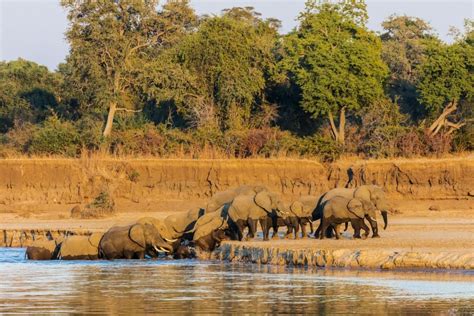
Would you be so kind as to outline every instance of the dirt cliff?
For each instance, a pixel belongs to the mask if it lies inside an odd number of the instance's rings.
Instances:
[[[262,184],[273,190],[282,193],[287,200],[298,195],[318,194],[334,187],[353,186],[370,183],[382,185],[392,199],[466,199],[474,193],[474,156],[465,158],[432,160],[368,161],[342,162],[326,165],[307,160],[125,160],[105,159],[16,159],[0,161],[0,204],[11,205],[26,203],[33,206],[37,204],[69,204],[82,203],[91,199],[101,190],[106,188],[112,192],[116,198],[138,203],[142,202],[153,203],[165,200],[205,199],[217,191],[246,183]]]

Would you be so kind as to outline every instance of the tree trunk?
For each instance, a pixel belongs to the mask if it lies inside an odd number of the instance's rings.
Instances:
[[[448,120],[449,115],[457,110],[457,102],[453,99],[446,107],[441,114],[430,126],[427,131],[429,136],[433,137],[434,136],[439,133],[441,129],[445,126],[447,126],[451,127],[451,130],[447,133],[451,133],[455,130],[458,129],[464,125],[462,122],[457,123],[453,123]]]
[[[339,134],[338,141],[339,143],[344,145],[345,141],[345,125],[346,121],[345,112],[345,107],[342,107],[340,111],[339,128]]]
[[[114,117],[116,112],[117,106],[116,102],[110,102],[109,110],[106,124],[104,129],[103,134],[104,137],[108,137],[111,135]]]
[[[331,131],[332,137],[333,135],[334,140],[338,141],[339,134],[336,127],[333,116],[331,112],[329,112],[328,115],[330,123]]]
[[[330,124],[331,129],[331,133],[335,141],[341,144],[345,144],[345,125],[346,121],[345,112],[346,108],[342,107],[339,114],[339,125],[337,128],[335,123],[334,118],[331,112],[328,112],[328,116]]]

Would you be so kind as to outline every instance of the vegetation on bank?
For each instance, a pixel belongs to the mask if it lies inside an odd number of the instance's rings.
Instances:
[[[454,41],[450,45],[441,41],[427,22],[415,17],[391,16],[382,25],[384,30],[380,35],[368,30],[366,5],[360,1],[333,3],[307,2],[306,9],[299,15],[299,26],[287,35],[278,34],[279,20],[264,19],[250,7],[224,10],[220,16],[197,16],[186,0],[170,0],[159,8],[156,1],[91,1],[62,0],[70,22],[66,35],[70,45],[69,57],[55,71],[26,60],[0,62],[0,156],[19,154],[79,156],[81,152],[101,150],[116,155],[149,155],[161,157],[277,157],[288,156],[319,157],[323,160],[334,160],[344,153],[370,157],[411,157],[473,150],[474,34],[473,21],[466,21],[465,31],[453,31]]]

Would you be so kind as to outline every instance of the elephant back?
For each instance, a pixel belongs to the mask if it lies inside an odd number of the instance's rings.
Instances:
[[[64,258],[82,256],[87,256],[91,255],[92,256],[97,255],[98,251],[98,247],[91,244],[90,239],[89,241],[90,236],[69,236],[61,243],[60,252],[60,257]]]
[[[35,240],[30,246],[30,247],[35,248],[42,248],[47,250],[53,253],[56,247],[56,242],[53,240]]]
[[[196,222],[194,235],[192,240],[197,240],[209,234],[213,231],[217,229],[225,229],[227,225],[226,224],[226,219],[222,217],[219,213],[208,213],[203,216]]]

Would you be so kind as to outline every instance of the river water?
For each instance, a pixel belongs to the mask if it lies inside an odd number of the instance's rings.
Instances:
[[[474,314],[474,273],[373,272],[338,270],[317,270],[269,266],[188,260],[100,261],[89,262],[81,261],[25,261],[24,249],[0,248],[0,313],[101,313],[143,314],[156,313],[251,313],[366,314]]]

